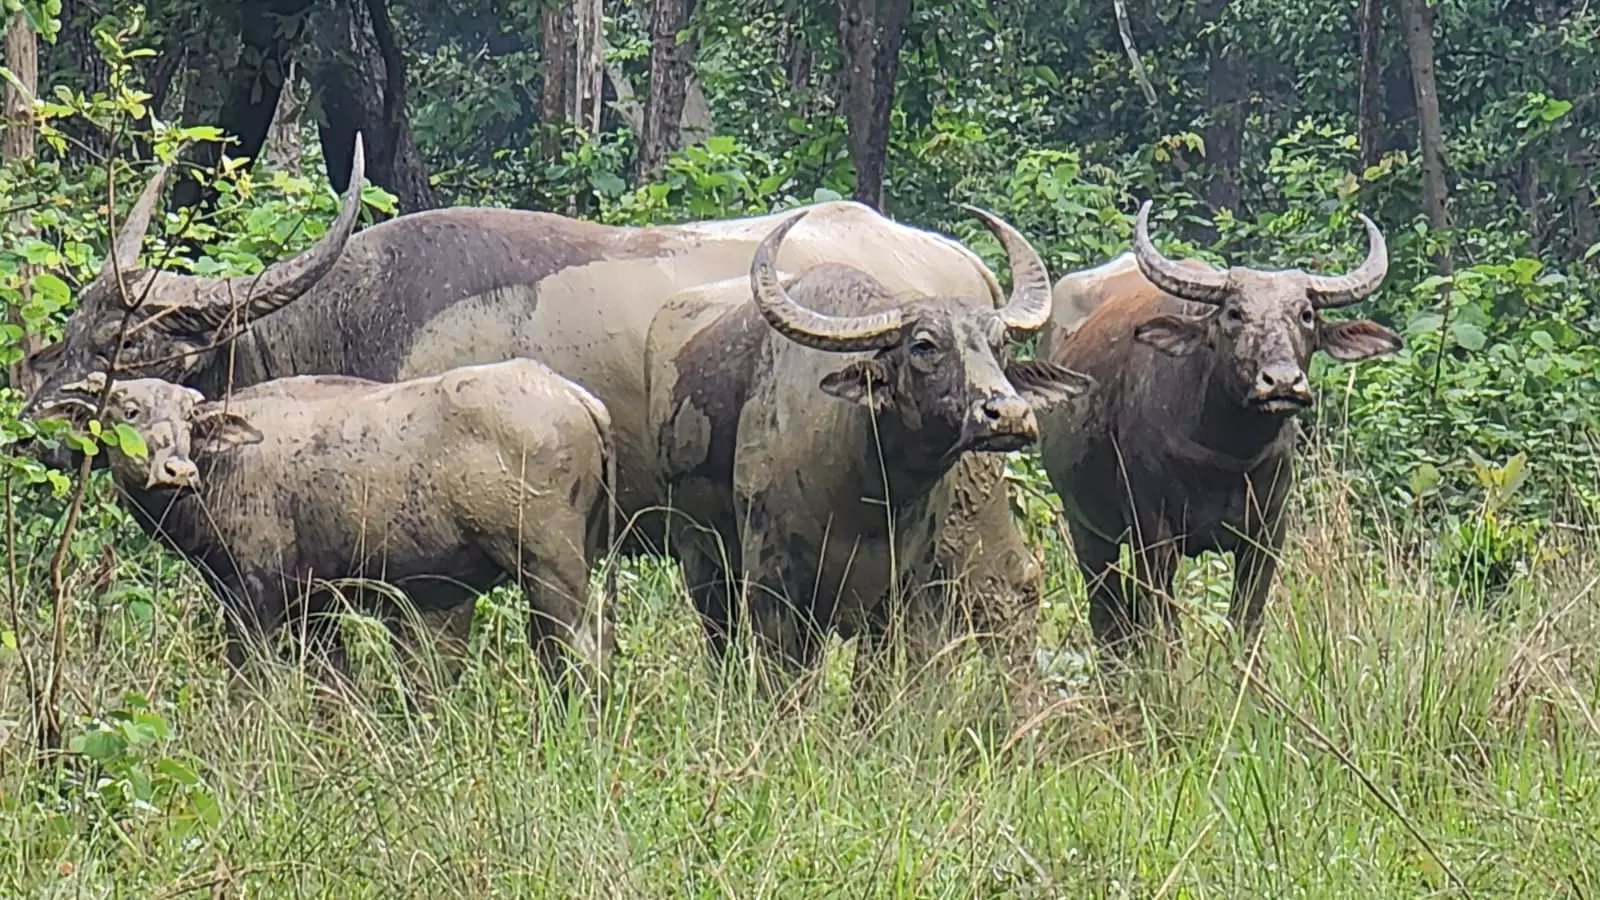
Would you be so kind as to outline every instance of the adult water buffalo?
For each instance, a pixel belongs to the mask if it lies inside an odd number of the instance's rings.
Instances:
[[[83,290],[62,342],[35,356],[34,367],[45,380],[32,402],[48,399],[61,385],[107,369],[192,385],[209,396],[291,374],[337,374],[392,381],[521,356],[537,359],[597,395],[612,413],[619,459],[619,503],[628,517],[660,504],[654,434],[646,425],[645,334],[665,298],[682,289],[747,275],[756,247],[779,222],[775,216],[646,228],[610,227],[545,213],[483,208],[447,208],[398,217],[349,236],[360,207],[361,155],[357,147],[355,171],[339,219],[313,250],[273,267],[260,279],[208,280],[138,268],[137,251],[159,196],[160,176],[144,191],[113,245],[113,255],[99,278]],[[794,272],[831,262],[866,270],[894,295],[989,297],[996,308],[1006,301],[994,276],[974,253],[949,238],[893,222],[859,203],[837,202],[815,205],[784,243],[776,263]],[[968,455],[958,462],[933,495],[943,523],[937,537],[941,571],[984,597],[997,616],[1025,633],[1040,597],[1041,571],[1010,519],[1000,459]],[[646,515],[632,529],[635,547],[660,546],[662,517]]]
[[[108,395],[105,419],[133,427],[145,439],[149,457],[137,460],[112,449],[109,466],[144,530],[196,564],[225,607],[229,662],[240,672],[246,649],[298,614],[336,610],[336,592],[395,621],[390,595],[354,579],[380,581],[402,589],[418,610],[470,622],[476,596],[509,579],[521,583],[528,599],[530,643],[549,676],[565,685],[575,673],[592,685],[613,648],[610,597],[590,603],[587,576],[611,529],[609,492],[614,462],[609,415],[592,395],[531,359],[517,359],[389,384],[342,376],[292,376],[244,389],[224,401],[207,403],[199,391],[158,379],[117,380]],[[64,387],[42,410],[81,418],[93,413],[106,384],[100,374]],[[307,625],[343,671],[342,644],[325,620]]]
[[[784,285],[774,262],[806,212],[782,221],[757,249],[749,276],[682,291],[667,301],[649,328],[650,425],[658,434],[664,489],[671,491],[675,515],[672,536],[714,649],[725,650],[731,625],[747,616],[752,634],[792,672],[811,664],[829,632],[861,637],[857,660],[865,662],[888,628],[905,622],[911,652],[929,650],[925,628],[950,611],[937,601],[916,603],[915,587],[932,556],[940,510],[934,491],[958,459],[974,453],[1020,449],[1037,439],[1037,425],[1030,403],[1062,401],[1082,393],[1088,380],[1058,365],[1010,360],[1009,346],[1044,325],[1050,310],[1049,284],[1042,261],[1019,233],[988,213],[972,210],[998,235],[1010,258],[1015,289],[1003,309],[993,310],[986,293],[923,292],[892,287],[862,269],[838,264],[809,265]]]
[[[1063,279],[1054,292],[1061,310],[1041,356],[1086,373],[1100,383],[1091,398],[1041,415],[1041,454],[1048,475],[1060,495],[1078,560],[1090,588],[1090,622],[1098,645],[1116,657],[1133,648],[1161,622],[1170,633],[1178,625],[1168,595],[1179,556],[1233,550],[1237,564],[1230,616],[1246,637],[1255,634],[1283,540],[1282,506],[1290,483],[1296,432],[1293,416],[1314,403],[1306,369],[1315,350],[1349,363],[1400,349],[1401,338],[1372,321],[1324,321],[1319,311],[1354,304],[1378,289],[1388,269],[1385,242],[1377,226],[1363,215],[1369,242],[1368,257],[1356,271],[1340,276],[1318,276],[1295,270],[1215,269],[1199,261],[1174,262],[1158,253],[1148,235],[1149,201],[1137,214],[1133,258],[1138,270],[1118,262]],[[1136,583],[1123,589],[1117,568],[1119,543],[1132,541],[1137,562]]]

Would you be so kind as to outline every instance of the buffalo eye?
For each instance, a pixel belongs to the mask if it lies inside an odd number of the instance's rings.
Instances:
[[[914,339],[909,349],[912,354],[919,357],[925,357],[930,356],[938,352],[938,347],[936,343],[930,339],[923,337]]]
[[[1315,315],[1311,309],[1306,309],[1301,311],[1300,316],[1300,321],[1304,326],[1311,327],[1315,322]]]
[[[1235,323],[1239,323],[1244,320],[1244,316],[1241,310],[1236,307],[1230,307],[1226,312],[1226,316],[1229,321]]]
[[[122,417],[125,422],[131,423],[136,421],[141,416],[141,410],[137,405],[129,404],[123,407]]]

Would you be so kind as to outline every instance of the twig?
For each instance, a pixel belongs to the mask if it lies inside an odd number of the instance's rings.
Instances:
[[[1113,4],[1120,37],[1132,67],[1134,76],[1141,88],[1148,103],[1152,106],[1158,106],[1157,94],[1151,82],[1133,41],[1130,23],[1124,0],[1113,0]]]
[[[23,672],[25,686],[34,709],[35,726],[40,721],[39,717],[41,696],[33,663],[23,633],[18,601],[18,587],[16,545],[16,518],[12,491],[15,473],[8,471],[5,478],[6,495],[4,501],[6,522],[8,595],[9,617]]]

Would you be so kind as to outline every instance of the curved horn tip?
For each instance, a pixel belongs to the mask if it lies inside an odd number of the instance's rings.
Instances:
[[[810,210],[803,210],[783,220],[768,233],[767,237],[763,240],[763,244],[769,247],[774,246],[779,242],[803,219],[809,214]]]
[[[365,163],[364,140],[359,129],[355,134],[353,146],[351,165],[350,186],[358,196],[359,195],[364,174]]]

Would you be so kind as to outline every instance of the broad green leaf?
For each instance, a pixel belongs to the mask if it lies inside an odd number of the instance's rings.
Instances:
[[[147,458],[148,454],[147,446],[140,433],[134,428],[126,423],[117,423],[111,433],[115,435],[115,443],[124,455],[137,459]]]
[[[1450,328],[1451,337],[1456,344],[1470,351],[1480,351],[1487,342],[1487,337],[1481,328],[1468,322],[1456,322]]]
[[[52,311],[64,308],[71,301],[71,292],[69,287],[61,278],[48,272],[44,272],[34,276],[31,282],[35,298]]]

